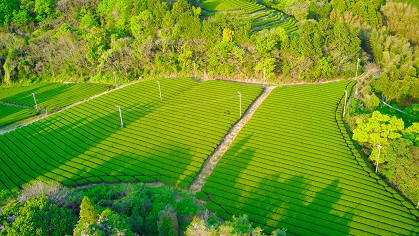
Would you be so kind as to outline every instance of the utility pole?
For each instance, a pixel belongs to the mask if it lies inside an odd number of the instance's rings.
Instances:
[[[34,93],[32,93],[32,94],[34,101],[36,110],[39,111],[39,109],[37,103],[36,98]]]
[[[378,167],[380,155],[381,149],[382,147],[378,144],[377,143],[378,153],[378,159],[377,159],[375,172],[377,173],[378,171]]]
[[[240,118],[242,115],[242,94],[239,92],[238,91],[239,97],[240,111]]]
[[[157,81],[159,92],[160,96],[160,100],[162,100],[162,95],[161,90],[160,83],[161,82]]]
[[[123,123],[122,114],[120,106],[116,106],[116,109],[117,107],[119,111],[120,121],[121,128],[123,128]]]
[[[342,116],[343,118],[346,112],[347,98],[348,95],[347,90],[344,90],[345,94],[345,99],[343,112]]]
[[[358,72],[360,60],[359,56],[357,60],[356,74],[356,79],[358,76]]]
[[[113,71],[114,78],[115,86],[116,88],[117,86],[116,73],[117,72]]]
[[[193,62],[194,76],[195,80],[197,78],[196,75],[196,63],[194,60]]]
[[[263,75],[264,83],[266,82],[266,67],[264,67],[263,71]]]

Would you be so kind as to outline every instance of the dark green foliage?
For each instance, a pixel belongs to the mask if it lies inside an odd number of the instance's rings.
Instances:
[[[233,217],[232,221],[222,222],[204,207],[196,203],[196,197],[184,191],[162,185],[158,186],[151,186],[143,184],[118,184],[116,185],[103,185],[78,189],[64,188],[66,195],[59,206],[51,203],[47,196],[41,194],[27,199],[17,198],[23,201],[22,203],[13,199],[9,192],[0,191],[0,205],[3,209],[0,213],[0,224],[3,228],[0,235],[94,235],[130,235],[204,235],[201,233],[210,232],[225,235],[245,235],[264,236],[261,227],[253,228],[247,216]],[[37,182],[34,186],[44,185],[48,188],[48,183]],[[77,223],[77,216],[73,212],[79,212],[79,218]],[[274,235],[286,235],[275,233]]]
[[[362,41],[358,38],[359,30],[350,27],[350,25],[346,23],[341,23],[339,22],[334,25],[329,38],[327,48],[331,59],[334,64],[338,65],[338,69],[344,71],[355,71],[355,63],[358,58],[360,54],[361,49],[360,45]]]
[[[13,196],[12,192],[6,189],[2,190],[0,190],[0,206],[3,205],[5,205],[6,202],[10,200]]]
[[[85,190],[74,192],[70,195],[70,204],[77,203],[83,198],[80,208],[80,219],[78,225],[77,232],[81,232],[78,226],[93,224],[105,215],[109,218],[114,219],[112,224],[117,225],[117,229],[126,229],[126,232],[130,231],[138,233],[142,235],[178,235],[179,232],[184,232],[192,219],[203,208],[195,205],[193,196],[185,192],[177,190],[173,188],[164,186],[150,187],[144,184],[133,184],[131,185],[120,185],[98,186]],[[105,210],[100,214],[95,205]]]
[[[383,25],[380,10],[383,0],[355,1],[344,0],[324,1],[285,1],[281,2],[269,1],[264,4],[291,12],[300,18],[299,29],[287,37],[288,32],[285,24],[296,24],[295,19],[283,16],[284,25],[270,30],[257,29],[264,32],[258,35],[252,28],[256,19],[243,17],[236,12],[218,13],[206,20],[200,19],[201,9],[190,5],[187,0],[165,2],[160,0],[130,1],[107,0],[99,2],[89,1],[82,6],[68,2],[57,2],[53,0],[22,0],[15,2],[6,1],[2,3],[4,27],[0,34],[7,31],[12,33],[14,37],[23,41],[18,48],[9,44],[2,48],[0,56],[2,83],[39,79],[110,81],[114,71],[125,80],[133,80],[139,76],[156,75],[169,75],[190,76],[194,74],[192,65],[195,60],[197,75],[266,79],[275,82],[279,80],[292,81],[299,80],[312,81],[353,76],[357,58],[361,55],[360,39],[382,45],[375,35],[359,29],[358,21],[375,28]],[[415,72],[410,68],[381,75],[376,91],[382,92],[392,99],[404,100],[418,91],[407,91],[406,86],[411,86]],[[411,30],[406,31],[406,26],[393,25],[391,29],[414,39],[416,32]],[[374,44],[369,49],[375,60],[389,72],[391,66],[383,65]],[[403,89],[395,95],[387,87],[394,87],[395,75]],[[223,39],[228,31],[232,42],[228,42]],[[25,38],[16,32],[20,30],[26,32]],[[391,6],[386,11],[391,13]],[[308,21],[304,18],[315,19]]]
[[[218,13],[206,20],[200,20],[201,9],[191,6],[186,0],[176,1],[172,4],[160,0],[128,1],[106,0],[99,3],[90,1],[83,6],[66,2],[56,2],[52,0],[19,1],[20,10],[9,21],[16,23],[16,29],[9,24],[5,24],[4,31],[10,31],[17,39],[25,39],[21,48],[15,48],[9,44],[4,47],[0,55],[3,83],[33,79],[43,79],[107,81],[111,80],[113,71],[126,80],[132,80],[145,75],[190,75],[194,74],[192,63],[196,62],[197,75],[224,76],[245,78],[268,79],[274,82],[280,79],[316,80],[332,78],[336,76],[346,77],[353,75],[355,52],[359,47],[356,30],[349,26],[339,27],[329,25],[328,20],[331,4],[291,5],[298,15],[307,14],[319,22],[308,22],[302,21],[300,29],[288,38],[288,25],[298,28],[294,18],[277,16],[284,24],[270,30],[261,28],[261,35],[251,29],[255,22],[234,12]],[[17,29],[27,32],[26,37],[16,34]],[[346,55],[337,61],[339,53]],[[229,41],[224,39],[228,35]]]
[[[37,0],[33,1],[35,2],[33,11],[36,16],[36,19],[39,23],[47,18],[55,16],[54,15],[54,10],[55,4],[57,0]]]
[[[359,38],[357,29],[353,28],[349,25],[345,23],[337,23],[332,26],[326,21],[305,21],[300,27],[300,34],[283,42],[281,47],[284,54],[282,69],[283,74],[298,75],[301,79],[314,81],[320,78],[330,78],[338,76],[351,76],[356,68],[356,61],[361,50],[361,42]]]
[[[5,0],[0,2],[0,26],[4,24],[4,23],[8,23],[12,22],[14,12],[16,12],[19,8],[19,0]]]
[[[133,233],[128,230],[129,226],[125,221],[125,217],[121,217],[113,212],[112,210],[108,209],[103,210],[101,214],[93,202],[86,196],[84,196],[80,206],[80,217],[78,222],[74,230],[74,235],[133,235]]]
[[[419,99],[419,92],[418,88],[419,82],[418,78],[419,72],[419,68],[417,62],[418,58],[417,54],[406,39],[401,39],[382,31],[374,31],[371,35],[369,42],[372,54],[375,60],[381,67],[385,69],[385,72],[380,74],[379,78],[374,83],[375,90],[382,93],[386,101],[395,101],[402,103],[408,99]]]
[[[358,17],[365,23],[375,28],[378,28],[382,26],[382,16],[379,11],[380,8],[384,1],[382,0],[353,0],[355,1],[349,0],[333,0],[332,5],[334,9],[342,13],[346,11],[351,11],[354,15]]]
[[[226,223],[226,226],[229,226],[233,228],[234,229],[232,233],[234,234],[245,235],[249,235],[252,233],[253,229],[252,224],[249,220],[246,214],[245,216],[237,217],[233,216],[232,220]]]
[[[419,151],[418,147],[414,147],[412,142],[409,140],[401,138],[390,143],[390,144],[385,153],[387,161],[384,165],[380,167],[383,173],[391,182],[396,184],[399,189],[410,199],[416,203],[419,199],[419,188],[417,180],[417,174],[419,170]]]
[[[7,204],[0,213],[0,223],[5,227],[3,233],[10,235],[57,235],[57,236],[61,235],[72,234],[75,223],[77,218],[70,209],[58,207],[57,205],[49,202],[48,197],[42,195],[37,197],[29,199],[25,203],[20,203],[16,201],[13,201]]]
[[[178,225],[178,221],[176,213],[171,205],[166,205],[164,209],[159,212],[159,219],[157,224],[158,228],[159,235],[164,236],[164,235],[171,236],[175,236],[179,235]]]

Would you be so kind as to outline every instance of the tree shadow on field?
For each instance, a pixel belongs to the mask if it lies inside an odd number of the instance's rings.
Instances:
[[[237,199],[234,199],[236,208],[241,209],[245,203],[239,199],[245,199],[249,197],[249,193],[240,190],[243,183],[237,180],[243,180],[241,177],[243,170],[247,169],[256,150],[245,145],[251,140],[253,135],[250,134],[240,139],[237,138],[232,145],[220,159],[213,171],[206,181],[218,185],[223,185],[222,189],[218,189],[215,191],[226,191],[229,193],[237,195]],[[227,210],[223,207],[222,213],[227,213],[219,216],[228,220],[234,215],[238,215],[249,214],[244,211],[229,209]],[[205,184],[201,191],[210,195],[212,186],[207,188]],[[218,173],[222,173],[224,177],[215,176],[213,175]],[[219,205],[222,205],[222,202],[215,202]]]
[[[346,211],[336,211],[335,207],[342,195],[341,190],[338,186],[340,180],[336,179],[320,190],[315,192],[312,191],[309,181],[303,176],[295,176],[285,179],[280,178],[281,173],[279,171],[276,175],[269,175],[262,179],[257,188],[254,188],[251,195],[253,196],[246,204],[257,207],[264,210],[266,215],[263,214],[254,216],[255,220],[269,231],[276,229],[287,228],[288,232],[292,234],[303,235],[311,235],[315,234],[328,235],[345,235],[349,234],[350,226],[354,214]],[[251,220],[253,216],[248,216]]]
[[[163,105],[155,102],[151,102],[146,104],[140,105],[133,105],[126,107],[122,108],[122,113],[124,126],[128,126],[134,122],[156,111],[158,107]],[[118,114],[118,120],[119,118],[119,112]]]
[[[63,94],[71,89],[72,86],[75,86],[72,84],[68,85],[59,85],[56,87],[52,89],[46,90],[39,93],[34,92],[39,106],[46,109],[51,110],[55,108],[56,107],[47,107],[49,102],[50,101],[56,98],[58,95]]]
[[[199,170],[195,161],[194,163],[194,156],[191,152],[190,148],[180,143],[173,140],[157,141],[153,140],[151,144],[147,144],[148,152],[141,162],[141,164],[152,168],[154,172],[158,174],[157,180],[168,184],[183,188],[187,188],[194,179]]]
[[[4,98],[2,99],[1,100],[9,102],[21,104],[26,104],[31,98],[33,102],[33,99],[31,93],[37,93],[35,92],[50,86],[54,85],[52,84],[48,83],[41,86],[23,91]],[[25,101],[26,99],[26,103]]]
[[[214,177],[210,176],[206,181],[224,185],[223,189],[216,190],[232,194],[230,201],[234,201],[234,208],[224,206],[222,201],[217,202],[226,212],[222,216],[227,219],[233,215],[240,215],[247,214],[254,224],[263,228],[268,232],[278,229],[287,228],[289,233],[299,235],[346,235],[350,233],[350,224],[354,216],[348,207],[340,205],[339,209],[335,207],[340,201],[342,194],[338,179],[325,183],[317,184],[313,183],[304,176],[297,176],[289,172],[281,171],[280,165],[271,165],[261,158],[263,154],[257,154],[257,150],[252,148],[247,144],[253,136],[249,135],[236,142],[225,154],[214,169],[214,173],[221,173],[230,175],[228,180],[221,180],[218,176]],[[206,191],[204,186],[203,191]]]
[[[28,105],[33,104],[33,100],[32,93],[34,93],[36,97],[37,103],[40,108],[46,108],[44,103],[52,99],[58,95],[63,93],[69,90],[73,85],[48,84],[47,86],[43,86],[20,93],[10,97],[6,98],[9,101],[20,104],[26,104]],[[52,86],[57,85],[57,86],[50,89],[42,90],[46,87],[51,86]],[[52,109],[53,107],[52,108],[48,108],[48,109]]]
[[[229,178],[232,182],[236,182],[240,177],[242,170],[246,169],[251,161],[256,151],[256,150],[246,145],[252,138],[253,134],[250,134],[232,144],[234,145],[230,147],[221,158],[218,163],[213,172],[224,170],[232,170],[228,172]]]
[[[26,131],[25,139],[30,139],[36,146],[36,152],[45,157],[47,163],[52,163],[38,168],[39,177],[50,171],[57,170],[61,167],[63,170],[70,169],[66,175],[70,180],[63,181],[64,185],[70,183],[72,179],[78,179],[82,183],[99,182],[103,181],[103,176],[116,175],[121,166],[115,161],[112,165],[106,164],[111,160],[125,151],[116,150],[114,144],[99,145],[105,140],[118,132],[122,137],[126,137],[123,129],[120,128],[119,117],[119,113],[117,109],[102,116],[83,116],[79,119],[71,108],[62,112],[58,115],[51,116],[48,121],[42,120],[36,123],[37,130],[32,130],[33,124],[20,128]],[[99,177],[85,180],[83,178],[85,171]],[[148,114],[144,111],[138,119]],[[73,117],[77,117],[75,120],[70,117],[70,112]],[[56,179],[62,181],[62,177]],[[70,164],[69,165],[69,161],[74,161]]]

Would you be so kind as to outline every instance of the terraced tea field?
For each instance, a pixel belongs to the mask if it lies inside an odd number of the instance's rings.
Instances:
[[[350,142],[341,120],[343,91],[349,82],[344,81],[336,83],[276,88],[264,102],[240,132],[228,150],[218,163],[198,195],[207,202],[207,206],[223,218],[229,218],[233,215],[247,214],[250,220],[263,227],[270,229],[287,228],[287,235],[364,235],[368,234],[383,235],[414,235],[419,233],[418,222],[418,211],[376,176],[365,164]]]
[[[265,8],[265,7],[259,4],[250,2],[243,0],[205,0],[202,5],[202,8],[209,11],[222,11],[237,10],[241,10],[248,14],[256,12]]]
[[[32,107],[35,107],[34,100],[32,94],[33,92],[35,94],[38,105],[39,108],[47,110],[48,112],[57,108],[61,108],[105,91],[109,90],[109,85],[103,84],[81,83],[77,84],[46,83],[48,84],[36,84],[27,86],[3,88],[0,89],[0,101]]]
[[[244,0],[204,0],[201,6],[204,10],[203,15],[208,16],[214,15],[218,12],[233,12],[237,13],[242,16],[246,19],[250,21],[253,30],[256,31],[267,29],[275,27],[280,27],[284,28],[286,32],[290,34],[294,32],[298,29],[297,25],[297,21],[293,18],[288,16],[277,10],[273,9],[269,9],[263,5],[256,3]]]
[[[238,90],[242,95],[243,111],[260,93],[262,88],[258,86],[216,81],[196,82],[191,79],[161,79],[162,100],[160,100],[158,87],[156,81],[143,81],[111,92],[73,107],[68,108],[39,121],[0,136],[0,189],[15,189],[34,179],[56,180],[68,185],[80,185],[90,183],[106,182],[137,181],[149,182],[160,181],[182,187],[188,187],[206,159],[213,151],[230,128],[240,118]],[[120,118],[117,106],[121,106],[124,128],[120,128]]]

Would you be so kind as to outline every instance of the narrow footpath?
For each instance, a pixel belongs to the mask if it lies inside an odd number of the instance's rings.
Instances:
[[[193,193],[199,192],[202,188],[206,180],[210,175],[220,159],[225,153],[240,131],[244,126],[251,118],[257,109],[261,104],[269,95],[276,86],[265,86],[264,89],[254,102],[250,105],[239,121],[235,123],[211,155],[207,158],[198,174],[195,179],[189,187],[189,190]]]

